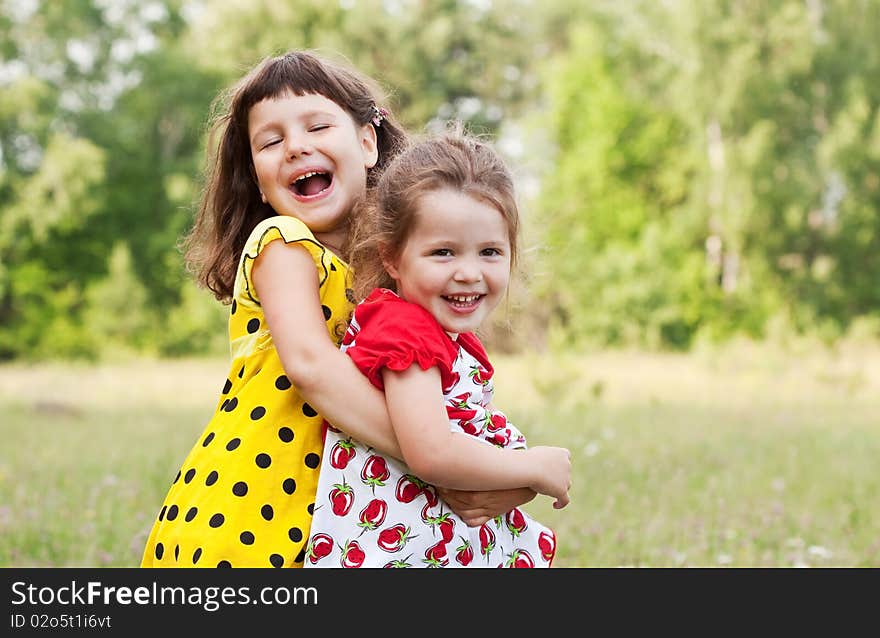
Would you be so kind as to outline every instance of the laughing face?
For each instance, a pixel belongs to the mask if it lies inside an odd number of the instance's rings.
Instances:
[[[323,96],[315,94],[296,95],[289,93],[256,103],[249,112],[248,125],[251,153],[258,183],[264,200],[279,214],[293,216],[304,222],[321,242],[338,249],[344,242],[348,228],[348,216],[354,204],[365,192],[367,170],[375,164],[378,158],[375,131],[370,123],[360,127],[339,105]]]
[[[427,309],[448,333],[474,332],[497,305],[509,284],[511,253],[507,224],[501,212],[483,201],[452,190],[440,190],[427,193],[420,198],[414,226],[400,254],[385,266],[395,283],[400,296]]]

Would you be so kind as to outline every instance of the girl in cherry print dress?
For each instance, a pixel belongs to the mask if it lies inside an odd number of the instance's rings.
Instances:
[[[516,250],[518,215],[510,174],[492,148],[458,132],[419,142],[394,159],[378,181],[369,213],[359,219],[351,252],[357,290],[370,293],[356,308],[341,348],[375,387],[383,390],[404,463],[383,454],[350,435],[328,426],[309,544],[306,550],[305,567],[549,567],[556,552],[556,534],[516,507],[478,526],[469,527],[440,497],[435,484],[456,489],[507,489],[525,486],[554,498],[557,509],[567,504],[570,481],[570,454],[564,447],[527,447],[524,436],[493,403],[493,368],[475,332],[505,294]]]

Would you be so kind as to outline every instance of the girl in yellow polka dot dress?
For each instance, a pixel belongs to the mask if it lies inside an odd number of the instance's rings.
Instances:
[[[356,301],[347,286],[348,265],[342,258],[349,231],[349,216],[386,163],[407,143],[405,133],[378,102],[370,81],[351,70],[305,51],[264,59],[233,88],[216,129],[220,135],[215,157],[208,164],[208,181],[193,231],[188,238],[188,259],[200,282],[224,302],[230,302],[229,335],[232,361],[213,415],[182,464],[159,511],[143,552],[143,567],[302,567],[309,533],[323,448],[323,420],[392,456],[400,456],[383,397],[338,348]],[[530,489],[489,492],[442,492],[449,505],[465,519],[476,525],[534,497]]]
[[[142,566],[255,567],[302,566],[304,541],[308,536],[322,449],[322,416],[390,451],[396,448],[382,397],[362,384],[359,372],[336,350],[351,314],[353,300],[345,285],[349,266],[340,258],[348,234],[348,216],[379,169],[405,142],[404,132],[378,104],[372,86],[355,72],[305,51],[265,59],[230,91],[227,110],[216,124],[220,135],[215,162],[209,163],[209,181],[189,243],[188,257],[203,284],[224,302],[230,302],[229,333],[232,361],[214,414],[179,469],[154,524],[144,551]]]

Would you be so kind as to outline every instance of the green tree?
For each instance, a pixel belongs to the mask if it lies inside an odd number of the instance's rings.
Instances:
[[[878,309],[877,86],[878,43],[867,33],[878,18],[878,2],[806,3],[791,1],[751,4],[722,2],[598,3],[569,17],[569,30],[545,74],[557,153],[540,203],[547,232],[548,271],[565,273],[563,291],[544,290],[542,297],[569,337],[611,343],[635,340],[685,346],[699,332],[722,337],[741,330],[759,336],[772,315],[784,315],[802,329],[843,330],[853,319]]]
[[[137,284],[144,283],[152,309],[172,308],[179,300],[184,275],[176,248],[177,237],[189,222],[189,207],[196,190],[204,115],[219,83],[214,77],[193,67],[174,46],[184,29],[181,1],[170,0],[147,5],[72,1],[26,3],[3,2],[4,29],[0,35],[0,45],[7,56],[0,77],[4,98],[0,107],[0,357],[81,355],[93,353],[86,338],[85,309],[91,305],[84,292],[110,270],[111,248],[121,241],[132,256]],[[160,325],[142,323],[136,343],[145,344],[163,331]]]

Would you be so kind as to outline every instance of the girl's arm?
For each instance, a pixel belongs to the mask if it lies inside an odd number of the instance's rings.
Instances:
[[[526,487],[555,498],[555,507],[562,508],[569,502],[568,491],[570,484],[570,455],[567,449],[539,446],[524,450],[506,450],[490,445],[478,444],[450,431],[442,393],[440,372],[436,366],[423,371],[417,364],[402,371],[393,371],[386,368],[382,372],[389,415],[404,459],[415,475],[432,484],[459,490],[497,490]]]
[[[494,518],[533,500],[538,493],[527,487],[504,490],[483,491],[455,490],[440,487],[438,491],[441,497],[468,526],[477,527]],[[495,411],[494,405],[490,402],[485,408],[491,412]]]
[[[285,372],[307,402],[332,424],[367,445],[396,458],[403,458],[392,427],[382,392],[373,386],[346,354],[339,350],[329,337],[321,307],[315,263],[306,249],[295,245],[287,245],[282,241],[273,241],[264,248],[254,264],[252,275],[268,326]]]

